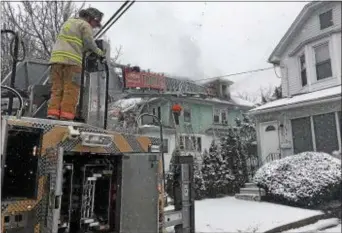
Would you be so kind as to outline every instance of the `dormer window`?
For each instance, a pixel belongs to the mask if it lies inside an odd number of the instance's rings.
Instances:
[[[327,78],[332,77],[332,71],[330,55],[329,50],[329,45],[330,44],[326,43],[314,48],[315,53],[316,71],[317,80],[319,80]]]
[[[227,91],[227,85],[222,85],[222,94],[225,95],[226,95]]]
[[[320,29],[322,30],[327,28],[333,25],[332,12],[332,10],[330,10],[328,11],[323,13],[319,15],[320,25]]]
[[[305,56],[306,55],[302,54],[299,59],[300,61],[301,77],[301,82],[303,87],[307,85],[307,80],[306,67]]]

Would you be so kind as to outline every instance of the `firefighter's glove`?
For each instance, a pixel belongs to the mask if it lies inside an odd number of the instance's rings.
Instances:
[[[104,51],[98,48],[96,51],[96,54],[101,58],[105,57],[106,53],[106,51]]]

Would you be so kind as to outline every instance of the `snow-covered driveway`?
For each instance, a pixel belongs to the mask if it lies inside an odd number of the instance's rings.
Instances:
[[[209,233],[213,232],[217,233],[222,232],[262,232],[276,227],[285,224],[305,218],[313,216],[322,213],[318,211],[309,210],[262,202],[254,202],[235,199],[234,197],[225,197],[223,198],[202,200],[195,203],[195,208],[196,232],[199,233],[204,232]]]

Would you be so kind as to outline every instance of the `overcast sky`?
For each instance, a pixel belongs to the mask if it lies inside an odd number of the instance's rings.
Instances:
[[[194,79],[200,79],[227,74],[262,68],[271,66],[267,61],[270,54],[303,7],[305,2],[209,2],[136,2],[117,22],[106,34],[110,38],[112,46],[123,45],[123,54],[119,62],[126,64],[138,65],[144,69],[151,69],[152,71],[170,73],[185,76],[190,76]],[[232,91],[256,93],[261,86],[266,87],[280,83],[273,70],[228,78],[235,82]],[[104,23],[119,7],[122,2],[97,2],[91,1],[90,5],[104,12]]]

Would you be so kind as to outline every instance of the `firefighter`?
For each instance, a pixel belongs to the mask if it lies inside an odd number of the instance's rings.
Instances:
[[[104,14],[95,8],[87,8],[89,9],[84,9],[79,12],[79,18],[72,18],[68,20],[63,24],[55,43],[50,57],[51,71],[50,78],[52,82],[51,93],[51,98],[48,107],[48,119],[74,120],[79,97],[82,66],[82,58],[83,52],[93,52],[101,58],[105,58],[105,52],[98,48],[93,37],[93,29],[101,27],[101,20]]]
[[[177,103],[172,106],[172,110],[174,117],[176,126],[177,125],[179,125],[179,117],[181,113],[182,109],[182,107],[180,106],[181,105]]]

